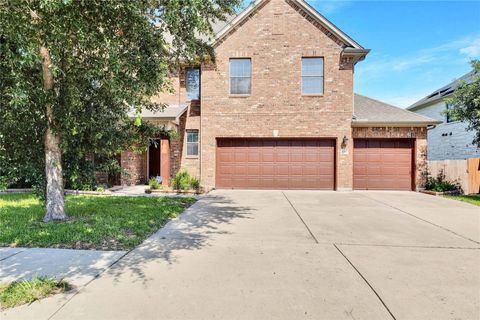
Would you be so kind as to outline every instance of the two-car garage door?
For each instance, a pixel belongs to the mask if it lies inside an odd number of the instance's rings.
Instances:
[[[274,189],[322,189],[333,190],[335,186],[335,139],[275,139],[253,138],[223,138],[217,139],[216,170],[216,187],[221,188]],[[353,188],[369,190],[412,190],[412,166],[414,141],[410,139],[355,139],[353,157]]]
[[[247,139],[237,138],[217,139],[216,186],[220,188],[282,189],[334,189],[335,163],[335,140],[331,139],[274,139],[252,138]]]

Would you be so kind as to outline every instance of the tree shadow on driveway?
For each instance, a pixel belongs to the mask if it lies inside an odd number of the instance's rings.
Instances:
[[[252,219],[253,208],[248,207],[236,206],[233,201],[225,197],[216,195],[209,195],[202,198],[184,212],[177,218],[172,220],[154,234],[144,241],[141,245],[134,249],[129,253],[109,270],[108,274],[114,276],[116,283],[124,273],[129,273],[135,278],[128,281],[148,281],[144,268],[148,263],[163,263],[174,264],[177,260],[174,253],[181,250],[199,250],[207,246],[211,245],[211,240],[218,235],[224,235],[232,233],[224,228],[226,224],[231,224],[234,219]]]

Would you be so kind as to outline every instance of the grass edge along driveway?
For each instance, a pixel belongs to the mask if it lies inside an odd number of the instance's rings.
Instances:
[[[471,195],[450,196],[445,196],[446,198],[464,202],[472,204],[478,206],[480,206],[480,194],[473,194]]]
[[[103,196],[66,196],[65,200],[67,213],[69,217],[69,221],[43,223],[42,219],[44,215],[44,204],[32,193],[20,193],[16,194],[0,194],[0,246],[23,247],[40,247],[108,250],[127,250],[136,246],[161,227],[169,220],[175,217],[196,200],[190,197],[125,197]]]

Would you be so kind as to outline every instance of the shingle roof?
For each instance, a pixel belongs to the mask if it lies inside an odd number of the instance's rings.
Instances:
[[[141,117],[147,119],[157,119],[172,120],[176,120],[185,112],[187,108],[187,104],[181,104],[177,105],[168,105],[163,111],[155,112],[145,109],[142,110]],[[133,111],[129,113],[131,117],[135,117],[135,112]]]
[[[407,108],[407,110],[416,110],[429,103],[439,100],[452,94],[459,85],[460,81],[464,81],[467,83],[471,83],[475,74],[475,70],[468,73],[446,85],[437,90],[425,97],[416,102]]]
[[[367,126],[378,125],[401,126],[423,126],[439,124],[441,121],[436,120],[388,104],[359,94],[354,94],[354,114],[352,124],[354,126]]]

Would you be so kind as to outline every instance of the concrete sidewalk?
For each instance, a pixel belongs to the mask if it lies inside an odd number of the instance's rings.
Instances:
[[[14,319],[38,319],[47,318],[73,296],[75,292],[87,284],[104,271],[119,259],[125,255],[126,251],[103,251],[85,250],[26,248],[0,248],[0,283],[9,283],[14,281],[30,279],[35,276],[47,276],[65,280],[74,287],[71,292],[54,296],[40,301],[28,306],[23,306],[2,311],[2,319],[8,316]]]

